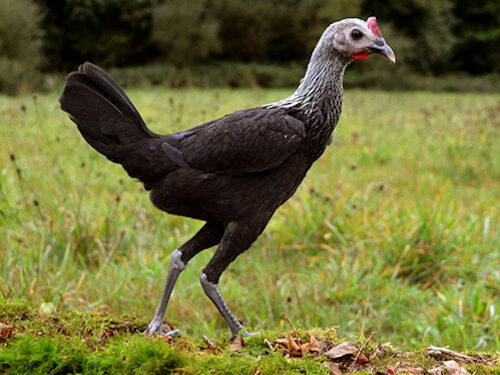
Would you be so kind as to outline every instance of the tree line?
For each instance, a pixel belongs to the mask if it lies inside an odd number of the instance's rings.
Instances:
[[[366,17],[376,15],[383,33],[403,63],[413,71],[425,74],[438,74],[461,71],[473,74],[500,72],[500,2],[496,0],[254,0],[85,0],[0,0],[0,71],[9,67],[36,67],[50,71],[65,71],[73,68],[83,61],[90,60],[107,67],[140,65],[159,61],[177,65],[206,64],[221,61],[276,63],[307,60],[322,31],[330,22],[346,17]]]

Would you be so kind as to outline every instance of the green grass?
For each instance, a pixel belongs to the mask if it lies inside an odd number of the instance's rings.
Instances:
[[[344,111],[332,146],[313,167],[294,197],[277,211],[261,238],[222,275],[220,289],[237,316],[251,329],[281,331],[289,328],[280,315],[284,311],[295,326],[303,329],[336,327],[340,336],[361,335],[376,331],[379,338],[402,348],[419,349],[429,344],[484,351],[500,350],[500,95],[468,94],[388,93],[369,91],[348,91],[345,96]],[[139,316],[145,325],[152,317],[162,289],[170,253],[190,237],[202,223],[167,215],[153,208],[141,186],[129,178],[124,171],[91,149],[59,108],[55,92],[37,97],[0,97],[0,295],[11,301],[24,300],[36,306],[51,301],[59,312],[86,311]],[[235,110],[276,100],[289,94],[290,90],[147,90],[130,90],[131,97],[148,125],[157,132],[169,132],[187,128]],[[178,280],[166,319],[191,337],[228,337],[227,327],[199,286],[199,275],[214,249],[197,256]],[[18,351],[28,350],[35,338],[24,338],[15,344]],[[185,361],[183,354],[163,353],[162,361]],[[134,338],[128,343],[154,352],[154,340],[147,345]],[[58,342],[45,342],[47,352],[58,351]],[[117,354],[109,347],[110,362]],[[0,319],[15,319],[15,314]]]

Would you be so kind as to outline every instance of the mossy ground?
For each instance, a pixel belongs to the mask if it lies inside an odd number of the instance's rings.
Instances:
[[[101,313],[69,311],[63,312],[41,312],[48,309],[44,305],[41,309],[26,303],[0,300],[0,317],[3,322],[0,343],[0,374],[153,374],[315,374],[330,374],[330,370],[324,364],[330,360],[323,355],[306,351],[300,358],[291,358],[273,342],[290,332],[267,332],[245,339],[243,347],[233,348],[228,336],[215,341],[212,347],[199,337],[190,336],[173,339],[159,336],[147,337],[142,334],[148,322],[140,318],[131,316],[116,318]],[[363,352],[369,359],[369,363],[344,366],[344,373],[367,373],[384,372],[391,367],[401,374],[409,367],[421,368],[426,370],[437,367],[441,362],[423,350],[412,352],[401,352],[373,337],[363,348]],[[465,367],[472,373],[488,375],[500,373],[500,355],[468,352],[488,363],[464,363]],[[306,340],[310,336],[335,344],[346,341],[336,335],[335,330],[314,329],[310,330],[299,330],[293,334]],[[350,338],[352,342],[358,342],[360,349],[366,338]]]

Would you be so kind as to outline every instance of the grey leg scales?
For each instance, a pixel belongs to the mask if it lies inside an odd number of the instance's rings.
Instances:
[[[163,319],[166,309],[172,290],[179,275],[184,269],[186,267],[186,263],[181,260],[182,252],[176,249],[172,254],[165,284],[160,301],[153,319],[144,333],[152,336],[154,333],[165,334],[171,336],[178,336],[180,331],[176,330],[168,332],[163,332],[162,329]]]
[[[232,333],[232,338],[236,337],[238,333],[248,336],[259,334],[259,332],[251,333],[244,329],[225,302],[223,298],[218,289],[217,284],[208,281],[206,274],[202,273],[200,277],[200,281],[205,293],[211,300],[215,305],[225,320]]]

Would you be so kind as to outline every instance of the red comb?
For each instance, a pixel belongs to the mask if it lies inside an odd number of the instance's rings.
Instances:
[[[373,17],[369,17],[366,22],[369,29],[378,37],[382,37],[382,36],[378,27],[376,17],[372,16]]]

